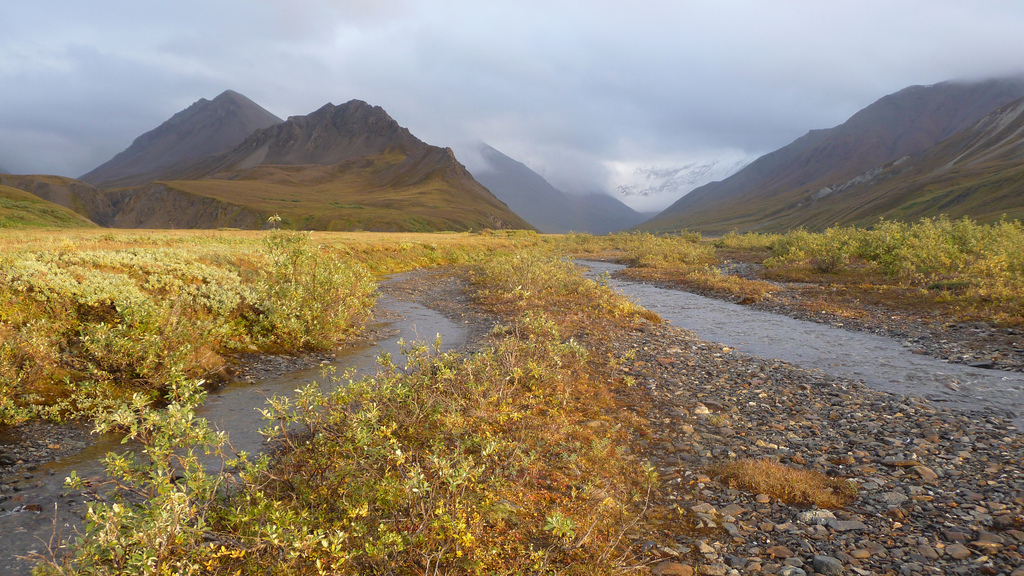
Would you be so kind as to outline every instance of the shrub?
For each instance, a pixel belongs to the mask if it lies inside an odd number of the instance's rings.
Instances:
[[[733,461],[716,466],[709,471],[710,475],[732,488],[737,488],[756,493],[763,493],[792,505],[805,506],[815,505],[821,508],[839,509],[857,499],[857,491],[853,484],[844,480],[831,478],[815,471],[792,468],[768,459],[751,459],[747,458]]]

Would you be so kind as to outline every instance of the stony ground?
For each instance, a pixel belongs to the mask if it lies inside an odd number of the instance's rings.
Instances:
[[[854,382],[839,380],[778,362],[745,356],[698,339],[691,333],[664,325],[635,333],[620,344],[622,354],[634,349],[636,359],[623,369],[637,380],[634,404],[652,423],[652,434],[637,439],[637,452],[658,466],[663,482],[662,505],[682,512],[677,529],[650,535],[649,548],[664,558],[654,565],[654,574],[684,574],[693,566],[708,574],[886,574],[1024,574],[1024,437],[1001,418],[935,409],[922,400],[875,391]],[[707,477],[709,465],[734,457],[774,458],[787,465],[814,469],[855,482],[861,497],[846,509],[833,511],[805,510],[759,495],[732,490]]]

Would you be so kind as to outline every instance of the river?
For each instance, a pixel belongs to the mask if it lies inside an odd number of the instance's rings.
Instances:
[[[956,409],[978,410],[1003,415],[1013,420],[1019,430],[1024,430],[1024,373],[974,368],[914,353],[897,340],[864,332],[851,331],[812,322],[800,320],[682,291],[619,279],[613,276],[607,276],[609,285],[672,324],[696,332],[703,340],[719,343],[750,355],[780,360],[840,377],[859,380],[876,389],[925,398],[936,405]],[[589,268],[590,277],[613,273],[625,267],[616,263],[579,262]]]

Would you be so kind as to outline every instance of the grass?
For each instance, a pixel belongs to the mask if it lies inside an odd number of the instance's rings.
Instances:
[[[849,481],[831,478],[817,471],[789,467],[769,459],[747,459],[736,460],[718,465],[709,470],[710,475],[731,488],[740,489],[757,494],[764,494],[794,506],[814,506],[827,509],[840,509],[857,499],[858,491]]]
[[[895,314],[910,314],[927,320],[962,321],[984,321],[1007,327],[1024,325],[1024,238],[1024,224],[1007,218],[990,224],[941,217],[910,223],[881,220],[866,228],[834,227],[818,233],[800,229],[783,234],[730,234],[708,240],[695,233],[664,237],[647,234],[613,234],[605,237],[571,234],[556,240],[561,249],[583,256],[615,260],[630,266],[621,274],[634,279],[677,286],[688,290],[749,303],[770,298],[770,294],[781,290],[780,283],[798,283],[804,286],[789,289],[801,293],[802,305],[817,311],[828,310],[840,316],[861,316],[868,307],[884,308]],[[728,263],[754,264],[759,270],[742,276],[722,272]]]
[[[104,419],[107,426],[132,421],[153,460],[145,463],[114,458],[110,464],[121,485],[120,499],[91,508],[88,527],[72,558],[40,567],[41,574],[328,574],[351,573],[511,574],[534,573],[606,574],[636,571],[627,534],[643,516],[656,474],[616,449],[628,439],[622,426],[591,427],[586,421],[630,422],[616,405],[604,348],[616,333],[649,321],[650,315],[602,286],[584,279],[572,263],[531,250],[480,260],[468,270],[481,304],[508,319],[494,331],[489,348],[471,355],[441,354],[425,345],[412,346],[409,364],[399,367],[384,359],[379,377],[347,383],[325,397],[318,386],[306,387],[293,400],[273,399],[267,412],[286,448],[279,459],[249,464],[232,490],[223,490],[224,477],[201,469],[193,455],[220,442],[189,414],[202,397],[184,381],[174,388],[169,408],[156,412],[143,400]],[[585,343],[573,336],[585,328],[600,336]],[[193,439],[197,446],[183,453],[181,438]]]
[[[113,405],[140,389],[159,394],[179,378],[208,378],[225,366],[225,355],[243,351],[285,351],[328,348],[360,331],[375,298],[375,286],[369,272],[357,262],[342,260],[332,247],[314,245],[307,234],[280,232],[244,239],[222,236],[183,236],[168,238],[87,233],[75,236],[53,236],[46,232],[27,242],[25,233],[9,237],[0,264],[0,424],[10,424],[39,416],[56,419]]]
[[[81,228],[96,227],[94,223],[66,208],[39,198],[32,194],[6,186],[0,186],[0,229],[47,228]]]

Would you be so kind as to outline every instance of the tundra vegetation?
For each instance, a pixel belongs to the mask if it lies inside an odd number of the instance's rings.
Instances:
[[[92,230],[0,234],[0,417],[6,426],[34,418],[93,418],[99,430],[118,430],[145,446],[145,455],[109,454],[108,471],[119,487],[107,501],[92,504],[86,526],[68,556],[39,566],[39,574],[622,573],[637,568],[628,535],[640,521],[673,516],[649,511],[658,478],[625,448],[648,424],[622,400],[634,383],[617,370],[630,356],[611,347],[618,334],[659,318],[579,273],[570,257],[606,257],[630,264],[627,274],[742,298],[762,299],[776,284],[723,273],[729,262],[764,264],[763,278],[836,283],[858,293],[897,294],[894,305],[941,306],[963,316],[980,315],[1020,324],[1024,286],[1023,228],[1014,221],[987,225],[941,219],[909,224],[881,222],[872,229],[835,228],[820,234],[736,235],[707,241],[696,235],[665,237],[640,234],[541,236],[531,232],[488,232],[473,234],[382,234],[209,231],[147,233]],[[326,372],[332,391],[311,384],[291,398],[272,398],[266,409],[268,431],[283,448],[272,456],[233,455],[226,471],[209,470],[199,462],[201,453],[224,451],[227,440],[194,415],[210,379],[234,352],[331,348],[360,333],[377,294],[373,275],[448,264],[472,286],[475,304],[501,318],[486,347],[475,353],[443,353],[428,343],[410,343],[406,364],[382,357],[379,375],[361,380]],[[854,496],[843,485],[766,463],[740,461],[709,472],[738,486],[754,486],[798,503],[839,506]],[[818,501],[818,493],[839,494],[839,501]]]

